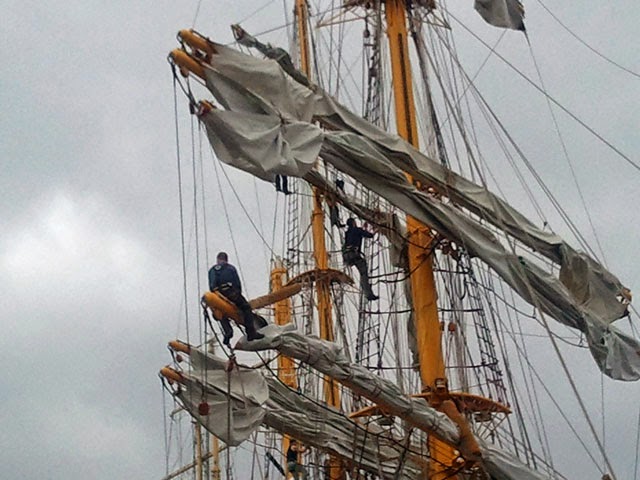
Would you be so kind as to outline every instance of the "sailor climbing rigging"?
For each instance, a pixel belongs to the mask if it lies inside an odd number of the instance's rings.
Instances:
[[[228,256],[226,252],[219,252],[216,258],[218,262],[208,271],[209,283],[209,287],[211,291],[217,290],[226,298],[237,306],[240,311],[249,341],[264,338],[264,336],[256,331],[254,320],[254,315],[248,302],[242,294],[242,286],[237,271],[234,266],[228,263]],[[228,318],[225,318],[220,321],[224,335],[224,343],[228,345],[233,335],[233,331]]]
[[[306,447],[298,442],[293,438],[290,443],[289,447],[286,453],[287,465],[288,473],[293,475],[293,478],[296,479],[307,480],[307,474],[306,470],[302,464],[298,462],[299,454],[306,452]]]
[[[346,223],[347,227],[343,249],[343,260],[349,266],[354,266],[358,269],[360,276],[360,286],[368,301],[376,301],[379,297],[373,293],[371,285],[369,281],[367,262],[361,252],[362,238],[372,238],[373,234],[366,230],[357,226],[354,218],[349,218]]]

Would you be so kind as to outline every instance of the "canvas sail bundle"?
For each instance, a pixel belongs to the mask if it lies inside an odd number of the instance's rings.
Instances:
[[[262,424],[301,441],[305,444],[339,456],[374,474],[381,474],[381,478],[408,480],[418,477],[424,465],[424,460],[418,462],[412,453],[407,454],[403,442],[386,437],[382,430],[373,423],[365,427],[348,418],[340,412],[329,407],[320,405],[289,388],[276,378],[269,376],[263,379],[260,370],[250,370],[243,367],[236,367],[241,372],[251,372],[259,376],[243,384],[244,390],[254,395],[259,392],[265,400],[260,408],[262,412]],[[227,384],[225,368],[227,361],[192,347],[190,352],[192,365],[198,368],[188,376],[190,383],[199,385],[192,395],[186,392],[180,393],[180,400],[190,412],[197,412],[201,398],[200,391],[226,390]],[[227,410],[215,413],[213,404],[209,416],[214,415],[211,419],[198,415],[194,415],[205,428],[227,443],[229,437],[228,432],[216,427],[216,416],[226,414]],[[239,434],[231,431],[231,440],[237,439]],[[248,433],[252,433],[260,425],[258,421]],[[225,376],[218,376],[218,372],[224,372]],[[238,409],[234,409],[233,416],[237,415]]]
[[[419,448],[389,436],[372,422],[365,427],[328,406],[323,406],[291,389],[272,376],[264,378],[261,371],[235,365],[230,374],[226,369],[227,361],[198,348],[190,347],[192,371],[181,374],[183,387],[178,394],[181,403],[205,428],[229,445],[238,445],[262,424],[300,440],[308,445],[336,455],[381,478],[405,480],[416,478],[428,467]],[[265,335],[263,340],[238,344],[240,348],[259,350],[273,348],[301,361],[308,361],[318,370],[346,383],[353,381],[372,395],[379,395],[383,405],[390,399],[410,423],[416,424],[456,445],[461,442],[457,427],[449,418],[427,406],[423,399],[412,399],[403,395],[392,382],[383,379],[361,367],[350,363],[335,344],[298,333],[290,325],[282,327],[272,325],[262,330]],[[539,480],[544,478],[532,471],[511,454],[495,447],[481,443],[481,465],[492,478],[508,480]],[[228,391],[231,405],[216,402],[221,391]],[[210,404],[210,413],[200,416],[198,406],[203,400]],[[251,418],[250,422],[238,421],[238,417]],[[231,424],[222,418],[231,418]]]
[[[626,313],[626,305],[622,300],[627,291],[616,277],[583,253],[576,252],[556,235],[539,229],[513,208],[487,190],[440,166],[400,138],[383,131],[352,113],[316,86],[309,88],[295,81],[274,61],[255,58],[215,43],[216,53],[206,71],[208,87],[227,111],[214,110],[201,117],[207,129],[209,139],[221,160],[270,181],[277,174],[305,175],[311,171],[316,154],[409,214],[419,219],[488,264],[524,299],[562,323],[585,332],[592,355],[603,372],[616,380],[637,380],[640,376],[640,344],[608,324]],[[495,236],[475,218],[457,207],[464,209],[499,228],[525,245],[560,265],[560,279],[506,250]],[[448,203],[419,191],[406,181],[403,171],[434,186],[453,203]],[[323,131],[313,124],[315,119],[327,127],[344,131]]]
[[[251,371],[239,371],[231,372],[231,381],[228,383],[228,373],[222,368],[208,370],[204,375],[204,370],[198,368],[189,374],[184,374],[184,387],[177,395],[186,410],[208,430],[217,437],[223,439],[228,445],[237,446],[247,439],[263,421],[265,412],[261,405],[267,400],[266,389],[266,384],[259,372]],[[200,402],[205,402],[209,405],[210,411],[207,415],[201,415],[199,411]],[[230,391],[226,390],[230,382],[231,386]]]
[[[467,455],[457,425],[445,415],[428,406],[423,399],[413,399],[403,394],[395,383],[377,375],[361,365],[350,363],[340,348],[334,343],[301,333],[286,326],[269,325],[260,331],[265,335],[264,339],[251,342],[240,341],[236,348],[254,351],[274,349],[283,354],[308,364],[315,369],[338,381],[366,398],[384,407],[386,411],[398,416],[413,426],[434,434],[461,449],[463,455]],[[511,454],[495,447],[480,443],[482,466],[492,479],[517,480],[541,480],[545,477],[530,469]]]

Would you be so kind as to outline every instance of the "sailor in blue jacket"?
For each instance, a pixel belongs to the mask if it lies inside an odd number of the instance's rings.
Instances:
[[[373,292],[369,280],[367,263],[361,252],[362,238],[372,238],[374,234],[357,226],[353,218],[347,219],[347,229],[345,233],[345,240],[343,248],[343,260],[349,266],[355,266],[358,270],[360,274],[360,285],[368,301],[378,300],[378,297]]]
[[[234,266],[228,263],[228,255],[224,251],[217,254],[217,263],[208,271],[209,283],[209,287],[211,291],[217,290],[226,298],[235,304],[240,310],[249,341],[264,338],[264,336],[256,331],[254,320],[254,315],[248,302],[242,294],[242,286],[237,271]],[[228,319],[225,318],[220,322],[224,333],[224,343],[228,345],[233,335],[233,331]]]

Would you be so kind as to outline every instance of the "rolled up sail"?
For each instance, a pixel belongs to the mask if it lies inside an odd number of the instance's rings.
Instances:
[[[426,464],[426,459],[405,450],[404,443],[392,441],[374,424],[365,427],[336,410],[306,398],[271,376],[264,377],[261,371],[237,367],[232,370],[230,404],[221,404],[213,399],[229,388],[225,360],[193,347],[190,351],[192,371],[182,374],[184,390],[177,394],[180,401],[190,413],[209,431],[230,445],[237,445],[247,438],[262,424],[299,440],[308,445],[338,456],[373,474],[382,474],[380,478],[410,480],[418,477]],[[198,406],[204,400],[212,406],[208,415],[200,415]],[[261,420],[250,424],[241,420],[250,416]],[[248,397],[243,397],[236,392],[241,387]],[[257,395],[261,401],[259,407],[254,401]]]
[[[540,229],[514,208],[485,188],[448,169],[419,151],[399,136],[391,134],[368,122],[339,103],[326,92],[317,86],[307,87],[294,80],[276,61],[249,56],[230,48],[215,44],[218,53],[212,57],[210,68],[206,68],[207,86],[225,108],[237,111],[275,115],[287,122],[318,120],[333,130],[344,130],[357,133],[369,140],[387,158],[396,166],[417,180],[436,188],[440,194],[515,238],[523,244],[560,265],[562,271],[561,278],[569,290],[583,303],[588,303],[602,321],[611,322],[620,318],[627,312],[627,305],[619,300],[628,291],[616,277],[594,260],[575,250],[554,233]],[[581,275],[571,274],[576,267],[576,259],[582,264]]]
[[[308,159],[318,152],[325,160],[403,210],[464,247],[491,267],[525,300],[562,323],[585,333],[592,355],[603,372],[614,379],[633,380],[640,378],[640,344],[608,324],[626,314],[627,305],[624,300],[628,291],[613,274],[585,254],[574,250],[557,235],[539,229],[525,217],[486,189],[444,168],[418,151],[405,141],[380,129],[351,113],[318,87],[308,88],[292,79],[275,61],[258,59],[216,44],[217,54],[212,57],[210,68],[205,68],[208,87],[227,111],[211,111],[202,116],[212,145],[221,160],[266,179],[276,174],[304,176],[312,170],[313,162]],[[457,207],[462,207],[560,265],[559,279],[533,264],[507,251],[493,234],[477,220]],[[406,182],[403,171],[433,186],[456,205],[429,196]],[[322,131],[310,122],[315,119],[332,128],[346,131]]]
[[[234,421],[247,408],[254,416],[259,409],[262,424],[300,440],[306,444],[341,457],[361,469],[385,479],[406,480],[418,478],[427,466],[422,450],[389,438],[372,423],[365,427],[332,408],[308,399],[284,385],[275,377],[258,378],[263,375],[257,370],[235,367],[230,378],[226,369],[227,361],[197,348],[190,347],[192,371],[181,374],[183,387],[177,395],[186,410],[209,431],[231,445],[239,444],[239,437],[248,438],[260,423],[253,422],[251,429]],[[295,357],[303,361],[312,360],[319,370],[341,375],[357,366],[350,364],[335,344],[295,332],[288,327],[271,326],[262,330],[266,335],[264,340],[247,344],[256,349],[275,348],[279,351],[293,353]],[[492,478],[510,480],[542,480],[542,476],[528,468],[510,453],[481,442],[483,468]],[[401,395],[401,400],[420,406],[415,413],[419,417],[425,411],[433,412],[440,420],[432,425],[434,430],[458,443],[459,439],[455,424],[446,417],[427,406],[423,400],[410,399]],[[231,404],[212,406],[221,408],[216,413],[213,407],[208,415],[199,414],[199,405],[203,400],[209,402],[223,391],[233,392],[226,398]],[[379,381],[377,376],[367,370],[373,385],[398,389],[392,382]],[[223,415],[233,418],[231,422],[218,423]],[[333,368],[329,368],[332,362],[338,364]],[[318,363],[320,357],[327,361]],[[231,378],[231,388],[226,381]],[[242,432],[234,431],[241,426]],[[414,412],[410,411],[412,421]]]
[[[271,325],[261,330],[265,339],[249,342],[240,341],[236,348],[252,351],[270,349],[274,349],[283,354],[309,364],[313,368],[331,377],[411,424],[443,439],[449,444],[458,446],[465,456],[464,442],[455,423],[445,415],[428,406],[424,400],[411,398],[403,394],[393,382],[377,375],[361,365],[350,363],[337,344],[315,337],[303,334],[289,328]],[[510,453],[490,445],[480,443],[481,457],[479,461],[491,478],[509,480],[541,480],[545,477],[529,468]]]

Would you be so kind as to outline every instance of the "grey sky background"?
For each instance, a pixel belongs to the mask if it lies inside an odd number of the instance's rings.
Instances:
[[[0,84],[0,282],[3,334],[0,338],[0,358],[5,371],[0,377],[0,461],[3,479],[70,479],[159,478],[164,472],[162,397],[156,371],[170,360],[164,345],[178,334],[184,336],[172,78],[165,56],[176,46],[176,30],[192,26],[197,2],[160,0],[143,2],[114,1],[18,2],[0,0],[3,39]],[[611,66],[577,43],[547,15],[536,0],[526,2],[529,37],[549,92],[637,162],[640,80]],[[560,112],[557,116],[610,268],[636,293],[640,292],[639,240],[640,174]],[[495,58],[491,59],[476,82],[550,187],[588,237],[592,239],[543,98]],[[634,71],[640,71],[637,38],[640,4],[637,0],[585,1],[577,5],[548,5],[587,42]],[[640,391],[638,384],[615,384],[604,379],[608,445],[620,479],[632,478]],[[246,227],[237,203],[227,194],[243,270],[250,296],[267,290],[267,264],[261,242],[253,230]],[[195,27],[218,41],[231,41],[228,24],[241,20],[265,2],[240,1],[203,1]],[[595,420],[599,419],[600,376],[587,352],[563,348]],[[269,223],[276,197],[272,187],[227,170],[243,199]],[[543,339],[532,342],[532,360],[537,366],[551,365],[545,371],[578,422],[582,419],[553,360],[550,346]],[[497,175],[506,197],[528,214],[533,211],[483,131],[480,139],[487,144],[486,161]],[[497,49],[533,79],[536,75],[523,35],[510,31]],[[449,2],[450,12],[493,45],[502,32],[483,24],[469,1]],[[594,472],[572,449],[562,450],[571,437],[560,423],[550,426],[559,465],[574,465],[577,472]],[[459,52],[470,73],[474,73],[488,52],[454,23]],[[211,251],[231,248],[215,185],[208,196],[219,215],[209,225]],[[242,23],[252,33],[283,24],[281,1]],[[184,98],[180,95],[181,133],[188,135]],[[285,29],[264,38],[285,46]],[[568,232],[549,210],[550,222],[561,235]],[[197,331],[199,318],[193,310],[192,331]],[[589,437],[582,421],[580,432]]]

